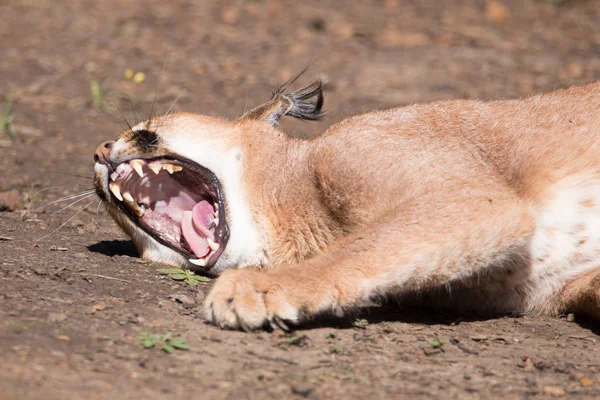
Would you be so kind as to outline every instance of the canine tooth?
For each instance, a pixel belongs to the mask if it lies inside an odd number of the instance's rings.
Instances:
[[[218,226],[219,224],[219,218],[215,218],[212,222],[216,225],[214,226]]]
[[[145,209],[143,205],[139,205],[136,203],[131,203],[129,205],[137,216],[140,217],[141,217],[144,215]]]
[[[128,202],[133,203],[134,201],[134,199],[130,192],[124,192],[122,195],[123,198]]]
[[[131,167],[135,170],[140,177],[142,177],[144,176],[143,167],[143,162],[140,160],[131,160],[130,163]]]
[[[118,183],[114,182],[110,182],[109,187],[110,190],[118,200],[123,201],[123,198],[120,192],[120,187]]]
[[[173,172],[178,172],[183,170],[183,167],[182,166],[174,165],[173,166]]]
[[[160,172],[162,168],[163,167],[159,164],[148,164],[148,168],[152,170],[154,173],[158,175]]]
[[[203,267],[206,266],[206,259],[202,258],[203,259],[189,259],[189,262],[195,265]]]
[[[114,172],[110,174],[110,177],[112,181],[116,181],[117,177],[118,179],[119,174],[116,172]]]
[[[127,192],[123,194],[123,196],[125,198],[125,202],[130,209],[139,217],[143,216],[145,209],[143,205],[140,205],[136,202],[135,202],[133,198],[129,192]]]
[[[207,237],[208,238],[206,238],[210,248],[211,248],[211,250],[215,251],[219,249],[220,245],[211,239]]]

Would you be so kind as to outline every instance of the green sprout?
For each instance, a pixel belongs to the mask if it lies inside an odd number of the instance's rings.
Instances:
[[[193,272],[189,270],[185,269],[173,268],[167,269],[160,269],[158,270],[160,274],[167,275],[172,279],[178,281],[183,281],[190,286],[194,286],[200,283],[210,282],[210,278],[205,277],[197,275]]]
[[[353,323],[353,327],[360,329],[366,329],[366,328],[369,324],[369,322],[365,319],[356,319]]]
[[[0,133],[6,133],[12,140],[16,140],[17,136],[16,137],[16,132],[13,125],[13,115],[12,111],[13,101],[13,96],[9,96],[4,104],[2,114],[0,114]]]
[[[188,345],[183,338],[177,337],[178,338],[173,338],[170,332],[163,335],[154,334],[151,329],[141,332],[137,339],[137,343],[146,349],[154,347],[158,344],[162,346],[162,350],[169,354],[173,353],[176,350],[188,350],[189,346]]]
[[[443,337],[439,336],[436,336],[435,338],[429,341],[429,343],[433,349],[439,349],[443,351],[443,345],[447,343],[448,343],[447,339]]]

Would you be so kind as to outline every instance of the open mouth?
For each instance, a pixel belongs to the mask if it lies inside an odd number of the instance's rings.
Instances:
[[[220,182],[211,171],[191,161],[173,157],[163,157],[151,159],[135,159],[119,164],[110,175],[109,189],[115,202],[120,208],[134,223],[160,242],[187,257],[192,264],[208,269],[214,265],[226,246],[229,235],[229,230],[225,220],[225,211]]]

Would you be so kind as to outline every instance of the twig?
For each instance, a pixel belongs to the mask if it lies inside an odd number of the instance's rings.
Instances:
[[[107,276],[96,274],[80,274],[86,276],[91,276],[103,278],[111,280],[115,280],[123,282],[129,283],[130,281],[124,279]]]

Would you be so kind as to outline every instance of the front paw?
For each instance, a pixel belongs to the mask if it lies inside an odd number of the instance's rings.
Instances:
[[[266,272],[251,270],[228,270],[223,273],[207,297],[205,304],[205,318],[210,322],[224,328],[251,330],[258,329],[269,324],[275,329],[279,328],[286,330],[287,326],[284,321],[295,323],[299,321],[299,309],[302,305],[298,304],[298,300],[288,297],[292,290],[297,289],[290,286],[294,284],[293,279],[290,283],[285,277],[274,276]]]

